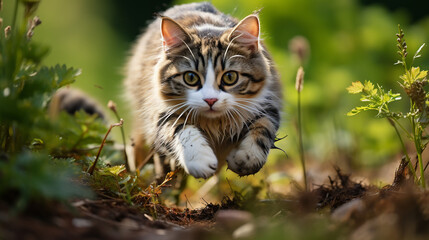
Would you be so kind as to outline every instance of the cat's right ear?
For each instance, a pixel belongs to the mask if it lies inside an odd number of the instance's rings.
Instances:
[[[185,43],[185,42],[190,40],[190,37],[186,30],[182,28],[179,24],[172,19],[168,17],[162,17],[161,20],[161,33],[164,50],[167,51],[168,49],[173,48]]]

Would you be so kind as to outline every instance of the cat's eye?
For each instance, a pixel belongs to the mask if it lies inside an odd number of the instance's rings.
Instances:
[[[222,81],[224,84],[228,86],[233,85],[238,81],[238,73],[234,71],[231,71],[224,73],[222,77]]]
[[[184,73],[183,78],[186,84],[188,84],[190,86],[196,86],[199,82],[200,79],[198,75],[194,72],[189,71]]]

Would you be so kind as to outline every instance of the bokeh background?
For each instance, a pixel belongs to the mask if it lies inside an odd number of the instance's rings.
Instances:
[[[403,68],[393,65],[397,59],[395,34],[400,23],[405,32],[409,51],[412,55],[423,43],[429,41],[429,1],[373,0],[212,0],[213,4],[220,10],[241,19],[255,10],[262,9],[260,14],[262,37],[273,55],[282,79],[285,99],[284,117],[279,136],[288,136],[276,145],[288,153],[288,158],[280,151],[273,150],[269,162],[257,179],[273,182],[300,181],[299,162],[296,125],[296,105],[295,74],[300,64],[296,56],[290,51],[291,39],[301,36],[305,38],[310,48],[308,59],[304,62],[305,80],[302,95],[304,147],[310,166],[322,165],[329,169],[335,163],[350,171],[361,172],[380,172],[387,163],[397,163],[400,157],[400,146],[394,131],[385,120],[375,118],[373,112],[347,118],[346,113],[359,103],[359,96],[347,94],[345,89],[354,81],[370,80],[396,92],[402,92],[397,82]],[[132,45],[137,36],[154,17],[154,13],[162,11],[173,5],[191,1],[73,0],[42,0],[38,13],[43,23],[38,27],[33,40],[50,46],[50,54],[46,62],[47,66],[62,63],[82,69],[82,74],[74,85],[93,96],[104,105],[110,100],[117,102],[119,111],[130,124],[128,105],[122,101],[122,70]],[[414,63],[425,69],[429,68],[429,49],[424,49],[421,58]],[[383,179],[369,176],[371,182],[389,181],[389,176]],[[11,0],[4,0],[4,9],[11,9]],[[394,105],[399,110],[407,107],[407,102]],[[309,176],[317,179],[318,170],[313,170]],[[131,125],[126,125],[128,133]]]

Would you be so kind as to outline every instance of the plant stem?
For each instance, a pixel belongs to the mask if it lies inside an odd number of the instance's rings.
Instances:
[[[419,165],[420,171],[420,181],[421,185],[423,188],[424,189],[426,188],[426,184],[424,174],[424,167],[423,165],[422,154],[420,153],[417,154],[418,158]]]
[[[123,152],[124,154],[124,158],[126,169],[129,173],[130,172],[130,168],[127,155],[126,148],[126,140],[124,131],[124,127],[121,127],[121,132],[124,148]],[[113,111],[116,117],[119,122],[121,121],[121,119],[119,115],[116,111]]]
[[[13,32],[15,32],[16,23],[17,19],[18,12],[19,0],[16,0],[15,3],[14,10],[13,19],[11,27]]]
[[[402,130],[407,136],[410,140],[412,137],[411,133],[407,130],[405,128],[397,119],[393,118],[388,118],[394,121],[395,125],[399,126]]]
[[[425,189],[426,187],[425,179],[424,174],[424,169],[422,157],[422,150],[423,152],[421,145],[421,136],[422,132],[419,124],[416,124],[414,115],[413,117],[412,115],[411,120],[414,135],[413,138],[417,154],[420,171],[420,181],[419,185]],[[415,106],[413,102],[412,103],[411,102],[412,106],[411,108],[413,113],[415,110]]]
[[[425,190],[426,186],[424,174],[424,168],[423,164],[422,155],[423,150],[421,146],[421,138],[422,132],[418,124],[417,126],[415,126],[417,132],[416,133],[414,140],[417,153],[418,160],[420,172],[420,184]]]
[[[123,121],[121,118],[119,123],[111,124],[108,130],[103,139],[97,154],[95,159],[93,163],[88,170],[88,173],[92,176],[95,169],[97,163],[102,149],[103,149],[105,142],[109,134],[113,127],[121,126],[123,125]]]
[[[388,118],[389,121],[394,128],[397,135],[400,141],[403,152],[407,160],[409,169],[411,172],[413,176],[414,182],[417,182],[417,176],[412,163],[409,156],[404,143],[402,139],[401,135],[398,128],[397,127],[394,121],[390,118]]]
[[[306,191],[308,190],[307,178],[306,173],[306,167],[305,162],[304,151],[302,135],[302,129],[301,110],[301,95],[299,90],[298,92],[298,99],[297,103],[298,117],[298,132],[299,142],[300,158],[302,166],[304,182],[304,186]]]

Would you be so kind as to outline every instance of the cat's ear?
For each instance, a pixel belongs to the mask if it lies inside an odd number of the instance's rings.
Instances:
[[[190,37],[186,30],[182,28],[179,24],[172,19],[167,17],[162,17],[161,20],[161,33],[164,49],[165,50],[178,46],[185,43],[185,42],[190,40]]]
[[[237,24],[227,38],[231,41],[233,41],[244,45],[248,47],[252,50],[258,50],[259,41],[260,27],[259,19],[257,15],[253,14],[246,17]]]

